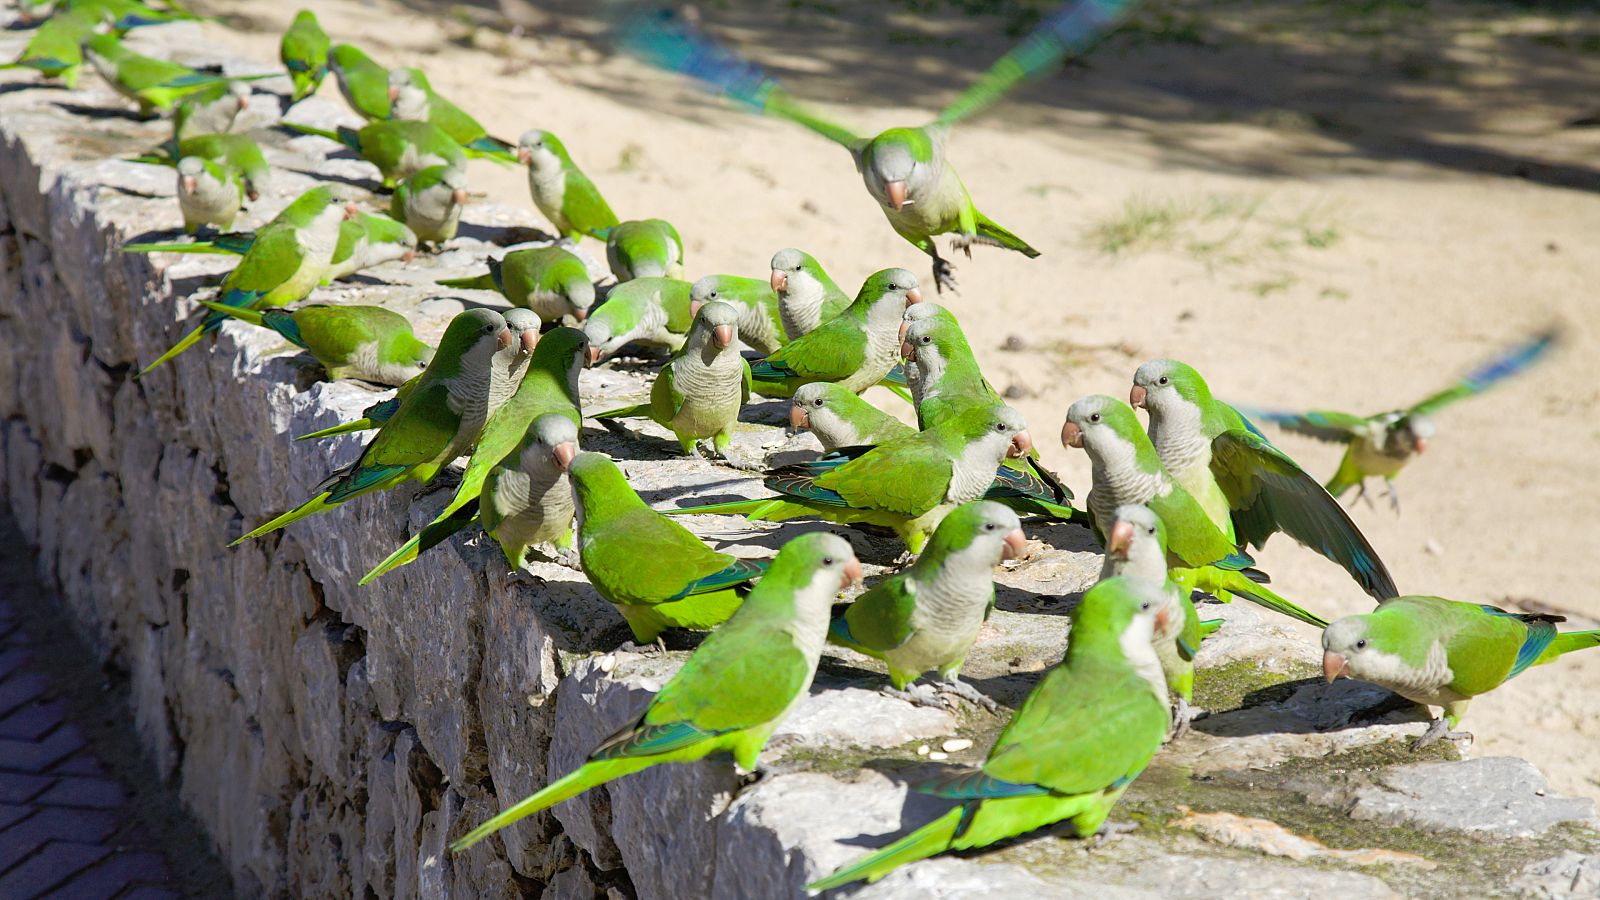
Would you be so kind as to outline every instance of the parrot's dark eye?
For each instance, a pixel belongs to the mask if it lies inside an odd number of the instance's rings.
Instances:
[[[986,531],[993,531],[997,527],[995,523],[986,523],[984,527]]]
[[[925,345],[931,343],[931,336],[923,336],[920,340],[921,343]]]
[[[1141,611],[1148,611],[1151,607],[1152,604],[1149,602],[1143,602],[1140,607]]]
[[[1168,376],[1161,376],[1158,380],[1158,384],[1165,385],[1169,384],[1170,380]]]
[[[1363,649],[1367,645],[1367,641],[1365,639],[1361,639],[1356,642],[1355,647],[1358,649]]]
[[[1100,413],[1094,413],[1089,416],[1089,421],[1093,423],[1097,423],[1101,421],[1102,417]]]
[[[829,556],[824,558],[821,563],[825,566],[829,566],[833,565],[835,561],[833,557]]]
[[[483,329],[483,334],[488,334],[492,333],[497,329],[491,324],[489,325],[485,325]]]
[[[1147,534],[1153,535],[1156,533],[1156,529],[1153,526],[1147,529]]]
[[[996,423],[994,427],[997,432],[1003,432],[1007,429],[1004,423]]]
[[[818,408],[820,408],[824,405],[824,401],[821,397],[813,401],[813,405]]]

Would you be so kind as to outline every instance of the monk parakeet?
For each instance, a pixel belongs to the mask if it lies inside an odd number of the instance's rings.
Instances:
[[[809,332],[843,312],[850,304],[852,298],[838,287],[814,258],[796,248],[787,248],[776,252],[771,261],[770,286],[777,296],[780,319],[787,340],[793,340]]]
[[[0,70],[19,68],[31,68],[48,78],[60,78],[69,89],[75,88],[84,62],[81,44],[92,34],[97,22],[96,17],[86,12],[70,10],[53,16],[39,27],[15,61],[0,66]]]
[[[83,50],[85,57],[116,92],[136,102],[142,114],[147,116],[170,109],[188,94],[233,80],[250,80],[275,77],[275,73],[246,76],[228,76],[200,71],[182,64],[140,55],[126,48],[115,33],[98,33],[84,39]]]
[[[316,15],[310,10],[300,10],[283,36],[280,45],[280,59],[290,76],[293,86],[290,103],[298,102],[316,92],[329,70],[330,39],[321,27]]]
[[[403,221],[419,240],[439,247],[455,237],[462,209],[468,201],[467,182],[464,170],[441,165],[423,169],[407,177],[397,185],[391,198],[390,215],[394,218]]]
[[[173,111],[173,128],[175,139],[180,142],[184,139],[209,134],[230,133],[240,121],[240,116],[249,108],[252,92],[248,84],[238,81],[228,81],[191,93],[178,102]]]
[[[776,294],[764,280],[728,275],[709,275],[691,284],[691,310],[698,310],[701,305],[715,301],[730,305],[738,311],[738,338],[743,345],[761,354],[769,354],[787,342],[780,319]]]
[[[389,119],[391,109],[388,80],[389,71],[355,46],[343,43],[332,46],[328,56],[328,66],[335,79],[341,93],[352,110],[369,121]]]
[[[488,275],[440,281],[446,287],[499,291],[513,305],[530,309],[547,322],[557,322],[567,315],[580,322],[586,319],[595,300],[595,288],[584,261],[564,247],[551,246],[512,250],[499,259],[491,257],[486,260],[489,270]]]
[[[489,820],[451,845],[452,852],[459,852],[508,825],[608,781],[661,763],[694,761],[715,753],[730,753],[741,770],[755,771],[762,747],[788,711],[809,692],[823,645],[829,607],[842,588],[860,577],[860,565],[848,543],[834,534],[812,533],[795,538],[782,548],[769,570],[732,618],[705,639],[637,719],[600,744],[581,767]]]
[[[391,118],[429,122],[451,137],[471,156],[508,164],[516,162],[518,158],[508,143],[490,136],[479,122],[459,107],[434,91],[422,70],[415,68],[396,68],[388,73]]]
[[[829,382],[815,382],[800,387],[793,395],[790,416],[791,425],[796,429],[808,429],[816,436],[826,452],[848,447],[881,445],[914,434],[917,430],[882,411],[850,390]]]
[[[1344,617],[1329,625],[1322,636],[1324,674],[1330,683],[1341,675],[1377,684],[1422,705],[1442,708],[1442,716],[1433,720],[1427,732],[1413,745],[1414,751],[1441,738],[1471,737],[1454,731],[1473,697],[1488,692],[1532,666],[1550,662],[1568,652],[1600,646],[1600,630],[1558,633],[1555,625],[1566,620],[1559,615],[1517,614],[1487,605],[1453,601],[1431,596],[1405,596],[1386,601],[1373,612]]]
[[[336,247],[341,221],[355,215],[355,208],[344,201],[327,185],[306,191],[256,234],[247,253],[224,279],[218,291],[217,302],[226,306],[248,309],[285,306],[306,298],[324,276]],[[201,323],[156,360],[137,374],[141,377],[190,348],[206,334],[215,331],[227,317],[211,311]]]
[[[622,222],[603,233],[607,244],[607,260],[613,275],[622,282],[642,277],[682,278],[684,255],[682,241],[674,227],[663,219],[645,219]]]
[[[1104,546],[1117,509],[1130,504],[1146,505],[1162,519],[1167,531],[1169,564],[1195,571],[1191,574],[1172,573],[1175,581],[1202,590],[1242,595],[1256,604],[1322,628],[1326,621],[1278,596],[1242,573],[1255,562],[1212,522],[1196,499],[1167,472],[1130,406],[1105,395],[1090,395],[1071,404],[1062,432],[1063,445],[1086,450],[1092,466],[1092,485],[1087,504],[1092,530]]]
[[[434,355],[433,348],[415,337],[410,323],[404,316],[382,307],[370,306],[312,304],[289,310],[271,309],[256,311],[203,300],[202,304],[218,313],[275,331],[292,343],[308,351],[327,371],[330,379],[355,378],[382,384],[397,386],[421,374]]]
[[[508,324],[519,330],[519,339],[532,349],[532,358],[510,398],[503,403],[485,425],[450,504],[431,523],[363,577],[362,585],[408,562],[468,524],[472,517],[471,504],[481,501],[484,483],[496,466],[515,465],[507,460],[526,436],[533,422],[540,416],[553,413],[566,417],[576,428],[581,426],[582,416],[578,389],[579,373],[586,366],[588,340],[578,329],[559,327],[539,339],[540,319],[530,311],[518,308],[506,312]]]
[[[1371,545],[1334,498],[1233,408],[1213,398],[1205,380],[1190,365],[1164,358],[1143,364],[1136,372],[1130,394],[1131,405],[1145,408],[1150,415],[1149,438],[1168,474],[1195,498],[1218,528],[1235,543],[1260,548],[1273,533],[1282,532],[1344,568],[1375,599],[1384,600],[1399,594],[1391,576]]]
[[[877,272],[866,280],[853,303],[842,313],[751,366],[757,393],[770,397],[789,398],[800,385],[821,381],[836,383],[858,393],[883,380],[895,365],[899,354],[898,327],[906,305],[921,301],[917,278],[905,269],[894,268]]]
[[[640,645],[654,641],[669,627],[709,630],[727,621],[742,601],[736,588],[760,577],[767,564],[713,551],[687,529],[645,505],[612,459],[597,452],[580,453],[568,466],[577,505],[577,537],[582,568],[600,596],[617,606]]]
[[[342,144],[376,167],[379,171],[385,188],[393,188],[396,183],[429,167],[446,166],[464,172],[466,167],[466,155],[462,148],[446,134],[427,122],[402,120],[374,121],[358,130],[340,126],[334,131],[286,121],[284,126],[301,133],[325,138]]]
[[[702,440],[711,440],[716,454],[724,456],[731,443],[738,415],[750,395],[750,368],[738,351],[740,313],[730,304],[714,301],[700,307],[683,346],[664,364],[653,384],[650,402],[596,414],[596,420],[646,416],[674,432],[685,455],[695,455]]]
[[[358,213],[355,217],[346,219],[341,223],[338,240],[328,271],[322,282],[326,284],[367,268],[396,260],[409,261],[415,255],[416,237],[404,224],[384,215]],[[154,253],[158,252],[245,255],[255,240],[255,232],[229,232],[210,239],[180,242],[138,243],[122,245],[122,252]]]
[[[247,198],[254,202],[270,180],[271,170],[261,149],[254,139],[245,134],[223,133],[202,135],[168,142],[153,152],[130,158],[130,162],[174,166],[183,158],[196,157],[208,160],[227,167],[239,173]]]
[[[896,694],[921,705],[940,705],[936,695],[908,693],[907,688],[926,672],[938,671],[938,689],[994,710],[996,703],[959,679],[960,667],[994,605],[993,569],[1004,559],[1020,554],[1027,542],[1015,512],[991,501],[975,501],[955,508],[939,523],[922,554],[908,568],[875,584],[831,620],[829,641],[884,661]]]
[[[528,169],[528,180],[533,201],[542,214],[553,224],[561,238],[568,239],[605,232],[618,225],[619,221],[595,185],[572,160],[563,143],[551,132],[531,129],[520,137],[517,149],[518,158]]]
[[[434,357],[392,418],[378,431],[354,463],[331,474],[308,501],[241,536],[232,545],[271,533],[299,520],[333,508],[354,497],[396,486],[409,479],[426,484],[445,466],[476,443],[486,422],[511,394],[528,362],[529,350],[515,339],[502,316],[491,309],[474,309],[458,314],[447,328]]]
[[[1432,416],[1452,403],[1484,391],[1533,365],[1555,346],[1560,337],[1559,329],[1547,329],[1509,348],[1453,384],[1410,407],[1367,416],[1322,410],[1300,413],[1253,411],[1254,415],[1286,429],[1321,440],[1346,444],[1347,448],[1336,473],[1326,484],[1327,492],[1337,498],[1353,487],[1359,488],[1357,498],[1366,497],[1366,479],[1383,478],[1392,507],[1398,513],[1399,503],[1393,480],[1413,456],[1423,453],[1436,431]]]
[[[590,339],[591,363],[597,363],[612,356],[629,343],[637,342],[664,347],[672,351],[681,348],[693,319],[690,296],[691,284],[682,280],[663,278],[641,278],[615,285],[607,292],[604,302],[593,309],[583,326]]]
[[[1091,587],[1075,612],[1065,658],[1042,678],[997,739],[980,771],[959,771],[917,787],[918,791],[960,802],[934,822],[806,887],[812,894],[862,880],[875,881],[902,865],[949,851],[977,849],[1062,821],[1069,821],[1080,838],[1096,834],[1129,784],[1139,776],[1159,748],[1168,728],[1166,685],[1151,642],[1154,629],[1164,625],[1160,590],[1128,579],[1110,579]]]
[[[231,227],[244,201],[244,187],[238,173],[224,166],[200,157],[185,157],[179,161],[177,168],[177,195],[184,222],[184,230],[191,235],[207,225],[223,231]]]

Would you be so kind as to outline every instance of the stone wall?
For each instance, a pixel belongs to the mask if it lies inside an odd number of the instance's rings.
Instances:
[[[792,897],[809,880],[930,816],[937,807],[904,787],[932,765],[978,761],[1004,717],[921,708],[879,694],[876,668],[850,653],[829,651],[815,690],[773,738],[766,777],[745,786],[723,760],[648,770],[532,818],[456,858],[447,841],[565,771],[637,710],[684,656],[612,652],[625,637],[620,618],[573,570],[548,562],[510,576],[492,543],[467,534],[365,589],[357,578],[443,505],[449,492],[404,490],[365,499],[234,550],[227,541],[305,496],[327,471],[357,455],[362,436],[299,444],[289,437],[351,417],[378,395],[358,384],[317,382],[308,362],[268,334],[239,324],[137,383],[129,374],[169,345],[197,307],[190,298],[230,264],[225,258],[121,255],[121,242],[179,226],[170,170],[118,161],[165,138],[163,123],[141,123],[91,74],[76,92],[30,85],[27,73],[0,76],[0,443],[5,501],[38,551],[39,568],[100,651],[103,664],[131,681],[142,746],[210,833],[245,896]],[[1161,756],[1122,807],[1145,827],[1098,852],[1048,836],[979,858],[939,860],[908,868],[856,896],[954,897],[1004,889],[1036,896],[1200,896],[1247,884],[1285,896],[1451,895],[1510,885],[1546,897],[1596,881],[1590,805],[1547,796],[1537,772],[1518,760],[1411,763],[1400,740],[1422,730],[1416,711],[1368,685],[1316,683],[1311,642],[1242,608],[1224,607],[1227,628],[1204,647],[1200,703],[1214,714]],[[999,607],[966,671],[1001,702],[1016,704],[1065,643],[1067,602],[1091,580],[1099,561],[1079,528],[1032,529],[1051,546],[1003,574]],[[538,224],[529,212],[474,205],[461,238],[441,254],[318,291],[317,302],[384,302],[411,315],[421,332],[435,336],[462,302],[440,297],[432,279],[472,273],[490,247]],[[609,431],[590,424],[585,445],[614,453],[649,501],[759,492],[750,473],[677,456],[658,428]],[[246,225],[257,225],[312,182],[308,172],[363,183],[371,171],[320,140],[261,132],[279,174]],[[779,405],[759,405],[733,456],[752,468],[808,445],[782,436]],[[790,531],[707,517],[693,526],[733,553],[769,556]],[[643,394],[642,366],[618,365],[584,373],[584,401],[592,410]],[[1273,842],[1269,819],[1338,847],[1376,849],[1361,861]],[[142,48],[188,58],[195,31],[170,25],[135,33]],[[869,563],[893,560],[892,546],[852,534]],[[342,112],[315,100],[293,113],[326,125]],[[0,48],[11,54],[26,36],[8,32]],[[1185,808],[1223,817],[1183,822]]]

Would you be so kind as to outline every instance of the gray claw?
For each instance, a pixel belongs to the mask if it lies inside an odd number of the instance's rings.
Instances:
[[[1462,731],[1450,731],[1446,721],[1443,717],[1431,720],[1428,730],[1424,732],[1412,746],[1411,751],[1416,752],[1442,739],[1453,741],[1467,741],[1470,745],[1475,739],[1473,733]]]
[[[881,693],[894,698],[899,699],[917,706],[949,710],[951,706],[938,689],[930,685],[914,683],[903,690],[897,689],[887,685],[880,689]]]
[[[955,696],[982,707],[990,712],[999,712],[999,704],[991,698],[979,691],[969,683],[963,681],[957,678],[938,682],[935,687],[938,691]]]

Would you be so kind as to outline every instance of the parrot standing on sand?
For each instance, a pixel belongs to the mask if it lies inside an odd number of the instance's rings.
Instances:
[[[416,337],[409,322],[403,315],[379,306],[334,305],[312,304],[290,310],[270,309],[260,311],[244,309],[210,301],[201,301],[208,309],[276,332],[295,345],[308,351],[326,370],[330,379],[354,378],[387,385],[398,386],[421,374],[433,357],[434,349]]]
[[[466,169],[466,155],[460,145],[436,127],[426,122],[403,120],[373,121],[359,130],[343,126],[331,131],[293,122],[282,123],[289,129],[340,143],[377,168],[385,188],[392,189],[396,183],[430,167],[445,166],[462,171]]]
[[[583,326],[590,339],[591,363],[597,363],[612,356],[629,343],[638,342],[663,347],[673,352],[681,348],[693,320],[690,296],[691,284],[685,281],[665,278],[641,278],[615,285],[607,293],[604,302],[593,309]]]
[[[1571,651],[1600,646],[1600,630],[1558,632],[1555,624],[1566,620],[1559,615],[1517,614],[1487,605],[1453,601],[1431,596],[1404,596],[1384,602],[1375,611],[1341,618],[1327,627],[1322,637],[1324,675],[1330,683],[1341,675],[1377,684],[1421,705],[1441,708],[1443,712],[1413,746],[1414,751],[1442,738],[1470,738],[1470,733],[1454,732],[1473,697],[1488,692],[1532,666],[1550,662]]]
[[[420,241],[430,243],[437,248],[455,237],[462,211],[468,200],[466,175],[463,170],[441,165],[423,169],[409,176],[397,185],[391,199],[390,216],[404,222]]]
[[[797,430],[809,430],[817,437],[826,453],[848,447],[881,445],[914,434],[918,430],[882,411],[850,390],[829,382],[814,382],[802,386],[794,392],[790,413],[790,425]]]
[[[532,310],[547,322],[557,322],[567,315],[580,322],[586,319],[595,300],[595,288],[584,261],[566,248],[552,246],[511,250],[499,259],[491,257],[486,260],[489,271],[487,275],[439,281],[445,287],[498,291],[513,305]]]
[[[860,565],[847,541],[833,534],[813,533],[795,538],[783,547],[765,575],[733,617],[704,640],[637,719],[600,744],[583,765],[479,826],[450,846],[457,853],[504,827],[607,781],[662,763],[694,761],[715,753],[730,753],[739,768],[755,772],[763,745],[789,710],[809,692],[824,643],[829,607],[843,587],[860,579]]]
[[[837,286],[814,257],[794,248],[787,248],[776,252],[771,261],[770,286],[777,296],[780,319],[787,340],[791,341],[814,330],[822,324],[843,312],[850,304],[852,298]]]
[[[582,236],[603,233],[618,225],[619,221],[595,185],[572,160],[563,143],[551,132],[531,129],[520,137],[517,149],[518,158],[527,167],[530,192],[537,208],[555,227],[560,238],[574,240]]]
[[[780,319],[777,296],[767,281],[731,275],[710,275],[695,281],[691,286],[691,310],[697,310],[703,304],[716,301],[730,305],[738,311],[739,339],[743,345],[760,354],[769,354],[788,342]]]
[[[295,103],[316,92],[329,70],[330,39],[323,30],[314,12],[302,9],[298,12],[290,26],[285,32],[280,43],[280,59],[290,76],[293,86],[290,102]]]
[[[682,278],[684,255],[682,240],[674,227],[663,219],[647,219],[622,222],[605,232],[608,265],[619,283],[642,277],[659,277]]]
[[[898,329],[905,307],[922,300],[915,275],[904,269],[883,269],[868,278],[849,307],[842,313],[751,366],[757,393],[770,397],[787,398],[801,385],[821,381],[836,383],[857,394],[885,379],[899,358]]]
[[[244,188],[238,173],[209,160],[199,157],[185,157],[179,161],[177,168],[177,195],[186,233],[193,234],[207,225],[224,231],[231,227],[244,201]]]
[[[1127,786],[1142,773],[1162,743],[1168,727],[1166,687],[1152,644],[1152,631],[1164,625],[1159,589],[1126,579],[1110,579],[1091,587],[1075,612],[1065,658],[1042,678],[998,737],[981,769],[956,772],[915,788],[920,792],[957,801],[959,805],[933,822],[807,886],[812,894],[861,880],[876,881],[900,866],[948,851],[977,849],[1066,820],[1080,838],[1097,834]]]
[[[390,72],[354,45],[342,43],[331,47],[328,58],[329,71],[334,75],[339,90],[352,110],[369,121],[387,120],[390,116],[391,106],[388,81]]]
[[[398,68],[388,73],[391,118],[429,122],[460,144],[469,156],[488,159],[505,164],[517,162],[517,156],[507,142],[490,136],[478,121],[459,107],[434,91],[422,70],[415,68]]]

